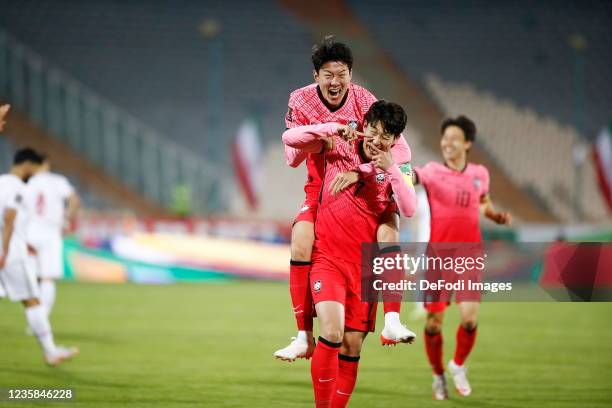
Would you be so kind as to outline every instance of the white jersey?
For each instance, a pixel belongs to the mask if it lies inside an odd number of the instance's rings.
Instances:
[[[38,234],[46,232],[57,234],[61,234],[64,219],[66,200],[73,194],[74,190],[67,178],[61,175],[49,172],[41,172],[30,178],[27,184],[26,191],[26,205],[31,214],[28,235],[33,234]]]
[[[21,179],[14,175],[10,174],[0,175],[0,231],[4,231],[4,214],[7,209],[15,209],[17,212],[13,233],[10,244],[7,264],[11,263],[17,260],[21,260],[25,258],[27,254],[26,243],[26,238],[28,218],[27,210],[24,204],[25,184]]]

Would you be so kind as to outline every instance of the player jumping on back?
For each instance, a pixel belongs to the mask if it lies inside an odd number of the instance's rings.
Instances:
[[[351,82],[353,58],[351,48],[327,36],[324,41],[313,48],[312,58],[315,83],[299,89],[291,93],[285,122],[288,129],[301,126],[335,122],[345,125],[346,139],[357,138],[357,130],[362,129],[364,116],[376,99],[368,90]],[[287,347],[277,350],[273,356],[286,361],[293,361],[298,358],[310,358],[315,346],[312,334],[313,321],[312,298],[308,283],[311,266],[311,257],[314,240],[314,227],[321,190],[324,160],[323,147],[317,151],[306,152],[286,145],[285,151],[288,164],[295,168],[305,161],[309,174],[304,188],[306,198],[294,221],[291,240],[290,293],[298,331],[297,335]],[[415,335],[399,321],[400,302],[385,302],[385,326],[381,337],[384,344],[394,344],[400,342],[411,342]],[[381,216],[378,222],[377,237],[378,242],[397,242],[399,238],[399,218],[393,204]],[[410,150],[402,135],[392,149],[394,161],[398,163],[410,162]],[[328,185],[335,192],[348,186],[342,173]],[[363,177],[376,174],[376,168],[369,162],[358,167]],[[333,138],[324,138],[331,146]]]

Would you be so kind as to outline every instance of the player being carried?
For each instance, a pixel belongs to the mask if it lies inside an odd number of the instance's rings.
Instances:
[[[444,120],[441,126],[441,138],[440,145],[444,163],[431,162],[420,168],[414,168],[415,183],[421,184],[427,193],[430,209],[430,243],[478,243],[482,241],[479,225],[479,213],[499,224],[509,225],[512,221],[509,213],[496,211],[489,195],[489,173],[485,166],[467,162],[467,154],[475,139],[477,126],[470,119],[464,116]],[[467,371],[464,364],[475,342],[477,330],[477,316],[480,304],[478,301],[460,301],[456,292],[455,295],[460,314],[460,322],[456,336],[457,341],[454,358],[447,363],[457,391],[462,396],[470,395],[471,387],[467,379]],[[442,324],[445,309],[449,302],[425,302],[427,317],[425,332],[425,343],[427,355],[433,371],[433,398],[440,400],[448,398],[448,391],[444,372],[443,359]]]
[[[41,303],[45,308],[49,317],[55,301],[56,293],[55,280],[60,279],[63,273],[62,239],[64,232],[69,231],[74,224],[80,200],[73,187],[65,177],[50,171],[50,159],[42,154],[43,163],[29,180],[26,187],[25,202],[31,216],[28,224],[27,239],[29,245],[35,249],[34,259],[39,280],[40,294]]]
[[[287,129],[308,125],[336,122],[344,125],[345,139],[357,138],[357,130],[362,129],[364,115],[376,99],[369,91],[351,82],[353,58],[349,47],[330,36],[313,48],[312,58],[315,83],[296,90],[290,94],[288,111],[285,120]],[[298,331],[297,335],[287,347],[277,350],[273,355],[281,360],[292,361],[298,358],[310,358],[315,347],[312,333],[313,321],[312,298],[308,284],[311,265],[311,257],[314,240],[314,226],[321,193],[324,162],[323,149],[306,151],[285,146],[287,163],[294,168],[306,161],[308,176],[304,189],[306,198],[294,221],[291,240],[290,293]],[[380,337],[385,345],[411,341],[415,334],[401,324],[399,318],[400,302],[385,302],[385,326]],[[376,237],[379,242],[399,242],[399,218],[394,203],[379,217]],[[398,163],[410,162],[410,149],[401,134],[392,150],[394,161]],[[349,185],[343,173],[327,185],[333,191],[337,191]],[[362,177],[376,174],[376,169],[371,163],[361,164],[358,169]],[[332,138],[325,139],[331,147]]]
[[[2,241],[0,251],[0,284],[11,301],[21,301],[25,308],[26,317],[29,327],[38,340],[43,351],[45,361],[50,365],[56,365],[75,356],[79,351],[75,348],[67,348],[55,345],[51,328],[46,310],[39,302],[39,290],[34,270],[27,261],[28,253],[26,238],[28,215],[24,205],[25,181],[31,176],[41,160],[37,153],[31,149],[26,148],[18,151],[15,155],[10,174],[0,175],[0,226]]]
[[[374,103],[364,117],[364,139],[349,141],[339,135],[345,135],[349,130],[347,125],[330,123],[326,124],[303,126],[287,130],[283,135],[283,140],[288,146],[310,152],[320,151],[323,147],[323,139],[331,137],[335,147],[324,153],[325,167],[321,197],[316,220],[316,234],[310,276],[310,287],[319,323],[319,338],[312,357],[311,374],[317,407],[345,407],[355,386],[361,349],[367,333],[374,330],[377,302],[361,302],[361,244],[376,241],[379,218],[394,198],[402,216],[412,216],[416,207],[416,200],[409,163],[399,167],[394,163],[390,149],[397,143],[406,123],[406,114],[399,105],[382,100]],[[337,193],[326,188],[340,173],[349,171],[365,162],[371,162],[374,166],[383,170],[382,174],[364,177],[361,182]]]

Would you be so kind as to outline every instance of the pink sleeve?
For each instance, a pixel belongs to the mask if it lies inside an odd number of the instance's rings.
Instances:
[[[411,149],[402,135],[401,134],[396,144],[392,147],[391,151],[394,163],[401,164],[410,162],[411,158]],[[363,178],[376,175],[379,172],[383,172],[375,167],[374,163],[369,162],[367,163],[361,163],[356,170],[361,176]]]
[[[297,167],[307,158],[309,153],[302,150],[291,147],[285,145],[284,148],[285,154],[286,164],[292,167]]]
[[[333,136],[336,132],[337,127],[335,123],[325,123],[327,124],[307,125],[288,129],[283,133],[282,138],[285,145],[292,148],[301,150],[306,153],[317,153],[321,151],[322,147],[322,141],[320,140],[322,137]],[[285,151],[287,160],[289,163],[289,157],[287,157],[287,151]]]
[[[395,200],[398,206],[401,215],[405,217],[409,217],[413,216],[416,210],[417,201],[416,199],[416,195],[413,185],[412,187],[411,175],[403,175],[396,163],[388,169],[388,173],[391,174],[391,184]]]
[[[489,173],[486,167],[485,166],[481,166],[482,172],[482,178],[481,197],[486,195],[490,193],[489,192],[490,180]]]
[[[426,166],[420,167],[415,167],[414,169],[415,175],[416,173],[417,184],[421,184],[422,186],[426,187],[429,181],[428,174],[428,164],[424,165]]]

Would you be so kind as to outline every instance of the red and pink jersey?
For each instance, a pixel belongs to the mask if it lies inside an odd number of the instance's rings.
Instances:
[[[327,104],[316,83],[293,91],[290,96],[285,122],[287,128],[293,128],[299,126],[328,123],[334,123],[348,124],[353,121],[360,131],[363,127],[363,119],[370,107],[377,99],[367,89],[351,83],[344,99],[338,107],[331,107]],[[306,156],[306,163],[308,171],[308,177],[304,190],[308,198],[318,199],[323,173],[323,154],[311,153]]]
[[[332,195],[325,186],[332,182],[335,176],[339,173],[353,170],[357,166],[369,160],[362,155],[361,147],[362,141],[347,142],[337,135],[335,149],[325,152],[325,171],[320,203],[315,226],[315,247],[322,250],[327,255],[340,258],[356,264],[361,263],[361,243],[376,242],[376,232],[380,216],[393,200],[393,192],[391,183],[392,175],[388,173],[381,173],[369,176],[336,195]]]
[[[430,242],[480,242],[482,238],[479,225],[479,218],[481,198],[489,193],[489,173],[485,166],[469,163],[463,171],[456,171],[441,163],[431,162],[422,167],[415,170],[420,184],[425,188],[430,206],[430,223],[431,227]]]

